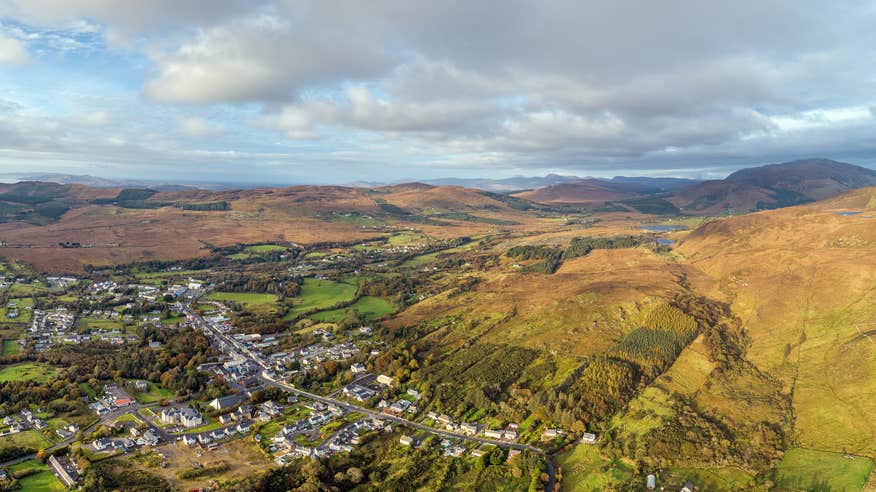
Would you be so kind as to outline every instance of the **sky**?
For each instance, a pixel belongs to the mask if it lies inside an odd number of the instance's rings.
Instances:
[[[732,2],[595,0],[366,1],[306,0],[0,0],[0,173],[57,172],[107,177],[198,182],[320,183],[379,182],[446,177],[502,177],[554,173],[593,176],[636,175],[719,178],[738,168],[810,157],[826,157],[876,168],[876,3],[871,1],[737,0]]]

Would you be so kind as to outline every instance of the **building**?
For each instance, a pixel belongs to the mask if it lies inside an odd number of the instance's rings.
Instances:
[[[417,447],[419,444],[419,440],[412,436],[404,435],[399,438],[400,444],[410,447]]]
[[[133,399],[125,390],[114,384],[109,384],[104,387],[104,392],[108,400],[117,407],[127,406],[133,403]]]
[[[367,401],[375,395],[374,391],[368,388],[362,386],[356,385],[347,385],[343,390],[344,395],[350,398],[352,398],[360,402]]]
[[[108,448],[111,443],[108,439],[104,438],[100,438],[92,441],[92,447],[97,451],[102,451]]]
[[[187,428],[192,428],[201,426],[204,422],[200,413],[193,409],[188,407],[176,408],[172,407],[168,407],[163,409],[160,415],[161,420],[165,423],[172,424],[180,424]]]
[[[216,410],[224,410],[232,408],[236,406],[244,401],[246,397],[239,393],[214,399],[214,400],[209,403],[210,407]]]
[[[77,483],[79,476],[77,469],[66,456],[58,457],[53,455],[48,458],[47,463],[51,469],[64,485],[69,488],[74,487]]]
[[[500,429],[496,430],[497,429],[487,429],[483,432],[485,437],[491,439],[504,439],[505,431]]]
[[[381,374],[375,379],[378,383],[383,385],[388,386],[392,385],[393,381],[393,378],[389,376]]]
[[[272,400],[268,400],[261,405],[261,412],[269,417],[273,417],[282,414],[284,408]]]
[[[694,484],[691,482],[686,482],[684,486],[681,490],[681,492],[694,492],[695,488]]]
[[[596,444],[597,440],[597,436],[594,434],[585,432],[584,434],[583,432],[581,439],[581,443],[588,444]]]
[[[562,430],[549,428],[544,430],[542,436],[542,440],[549,440],[554,439],[565,434]]]
[[[143,380],[138,380],[134,382],[134,386],[135,390],[141,392],[145,392],[149,390],[149,384],[147,381]]]
[[[477,435],[480,431],[480,426],[475,423],[463,423],[460,427],[461,432],[467,435],[471,435],[472,436]]]
[[[364,373],[366,370],[364,364],[360,363],[355,363],[353,364],[352,364],[350,369],[353,374],[355,374]]]
[[[653,474],[649,474],[646,479],[646,488],[650,490],[654,490],[656,487],[656,476]]]
[[[151,446],[157,446],[160,442],[160,438],[151,429],[144,431],[142,438],[141,438],[145,444]]]

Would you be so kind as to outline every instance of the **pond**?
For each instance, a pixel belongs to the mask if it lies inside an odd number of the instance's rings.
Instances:
[[[852,216],[857,215],[863,213],[859,211],[844,211],[842,212],[836,212],[837,215],[844,216]]]
[[[657,242],[659,245],[663,245],[667,246],[672,245],[676,242],[674,240],[660,237],[662,238],[657,238]]]
[[[640,229],[652,232],[668,232],[682,230],[688,229],[684,226],[678,225],[641,225]]]

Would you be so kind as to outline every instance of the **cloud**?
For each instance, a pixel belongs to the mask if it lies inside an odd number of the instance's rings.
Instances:
[[[365,79],[376,76],[391,67],[388,55],[378,50],[358,49],[354,39],[345,44],[338,41],[346,35],[339,27],[325,26],[317,30],[302,20],[294,21],[270,15],[255,15],[223,25],[201,30],[194,39],[171,52],[154,54],[157,70],[157,75],[146,83],[144,90],[147,95],[159,101],[170,102],[207,103],[290,100],[300,92],[326,84],[332,86],[345,79]]]
[[[27,62],[29,58],[25,45],[20,41],[16,39],[8,37],[0,33],[0,64],[21,64]]]
[[[779,0],[742,0],[728,4],[685,0],[644,3],[631,0],[434,2],[310,0],[160,0],[130,3],[121,10],[113,0],[35,0],[4,3],[0,0],[0,15],[26,24],[9,37],[26,41],[34,59],[69,46],[88,45],[106,80],[120,80],[132,101],[128,114],[102,106],[85,118],[102,125],[101,112],[117,116],[119,139],[130,143],[140,135],[158,135],[168,155],[274,156],[269,169],[302,165],[295,152],[319,153],[314,159],[343,168],[404,162],[400,170],[414,174],[441,168],[474,172],[497,169],[606,171],[613,169],[690,169],[730,167],[765,156],[798,155],[802,150],[828,156],[865,156],[871,147],[876,71],[866,60],[876,59],[876,8],[866,2],[801,0],[790,6]],[[82,57],[60,67],[81,66]],[[113,40],[122,40],[125,49],[117,51]],[[87,127],[75,138],[87,141]]]
[[[208,122],[201,118],[191,117],[181,118],[179,122],[179,128],[182,133],[193,138],[203,138],[220,135],[225,131],[218,125],[208,123]]]
[[[95,111],[84,115],[81,119],[82,123],[86,125],[91,126],[98,127],[107,125],[113,121],[112,116],[106,111]]]

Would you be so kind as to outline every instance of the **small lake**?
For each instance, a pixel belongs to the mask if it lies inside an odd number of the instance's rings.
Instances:
[[[674,231],[683,230],[687,229],[687,227],[679,225],[641,225],[640,229],[652,232],[669,232]]]
[[[861,214],[863,212],[857,211],[847,211],[843,212],[836,212],[837,215],[844,216],[852,216]]]
[[[664,238],[660,237],[662,238],[657,238],[657,242],[659,245],[663,245],[667,246],[672,245],[676,242],[675,241],[670,239]]]

